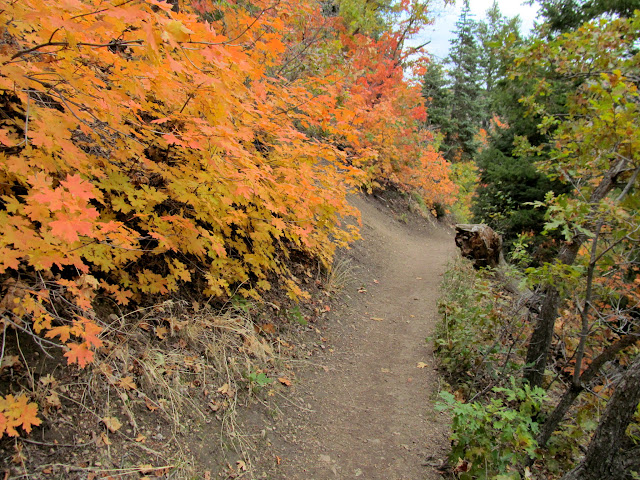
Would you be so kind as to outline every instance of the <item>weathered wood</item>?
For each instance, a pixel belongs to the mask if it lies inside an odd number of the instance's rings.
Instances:
[[[488,226],[484,224],[457,224],[455,242],[464,257],[473,260],[475,268],[495,268],[503,262],[502,255],[502,240],[501,236]]]

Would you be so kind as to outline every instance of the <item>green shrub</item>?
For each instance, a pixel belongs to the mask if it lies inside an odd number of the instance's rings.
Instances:
[[[495,397],[486,402],[461,403],[450,392],[441,392],[442,401],[437,403],[436,409],[449,412],[452,417],[452,450],[450,454],[451,465],[457,465],[460,480],[491,479],[501,480],[522,478],[520,468],[528,458],[537,458],[537,444],[535,440],[539,427],[533,419],[539,411],[545,396],[545,391],[537,387],[532,389],[528,384],[522,386],[518,385],[514,377],[510,377],[511,383],[508,388],[497,387],[493,389]]]
[[[436,327],[433,339],[435,352],[441,369],[449,382],[465,388],[472,386],[481,388],[489,380],[503,377],[517,367],[513,362],[513,357],[508,355],[521,331],[522,320],[516,315],[504,313],[510,309],[509,298],[495,293],[486,274],[474,270],[468,261],[459,259],[445,273],[441,288],[443,293],[439,303],[439,309],[442,319]]]

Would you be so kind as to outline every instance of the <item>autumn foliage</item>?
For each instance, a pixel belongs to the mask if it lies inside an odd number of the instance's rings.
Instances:
[[[59,1],[23,0],[5,3],[0,11],[0,145],[0,282],[3,288],[0,306],[4,325],[63,343],[69,363],[87,366],[102,343],[100,323],[94,310],[96,297],[108,297],[121,306],[138,304],[190,285],[206,296],[223,299],[235,294],[257,297],[276,281],[285,283],[292,298],[305,295],[285,263],[293,251],[329,262],[336,246],[345,245],[357,234],[344,220],[355,213],[345,200],[349,186],[394,184],[419,191],[430,202],[450,203],[454,187],[448,179],[447,163],[431,148],[429,135],[418,128],[425,114],[417,87],[405,80],[400,37],[406,30],[385,33],[377,40],[362,34],[352,34],[339,16],[325,16],[315,2],[282,1],[224,2],[200,1],[177,9],[159,0],[63,0]],[[27,431],[35,420],[18,421],[11,413],[26,398],[1,397],[3,430],[12,435],[19,424]],[[416,2],[404,1],[397,7],[411,10]]]

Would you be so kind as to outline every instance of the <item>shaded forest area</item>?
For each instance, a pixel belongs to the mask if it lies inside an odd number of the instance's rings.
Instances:
[[[542,0],[538,27],[526,38],[520,34],[518,20],[503,17],[495,3],[483,21],[472,19],[468,1],[460,18],[449,58],[444,64],[432,63],[424,83],[430,127],[438,134],[440,151],[452,164],[452,172],[468,180],[466,190],[475,189],[466,217],[487,224],[502,235],[509,264],[478,273],[462,262],[452,267],[445,282],[441,309],[444,319],[434,340],[442,368],[451,383],[451,392],[443,393],[440,407],[453,415],[453,448],[450,467],[461,478],[637,479],[640,466],[640,395],[638,343],[640,332],[640,232],[638,179],[640,168],[638,148],[640,57],[639,51],[640,3],[632,1]]]

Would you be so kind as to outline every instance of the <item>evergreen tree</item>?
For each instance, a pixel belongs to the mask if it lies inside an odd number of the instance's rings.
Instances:
[[[476,24],[471,17],[469,0],[465,0],[462,12],[456,25],[455,38],[453,39],[448,62],[451,67],[450,73],[451,79],[451,129],[446,132],[445,143],[448,148],[444,155],[451,161],[472,159],[477,151],[477,145],[475,140],[482,118],[482,109],[481,105],[482,93],[480,70],[480,50],[476,41],[475,34]]]
[[[541,15],[547,22],[550,32],[555,33],[562,33],[577,29],[585,22],[603,16],[615,16],[627,18],[633,15],[634,10],[640,9],[640,0],[541,0]]]
[[[504,78],[507,69],[512,61],[513,49],[522,42],[520,31],[520,17],[507,18],[501,12],[496,0],[486,14],[485,20],[477,22],[477,40],[480,50],[480,73],[483,85],[484,97],[482,102],[483,114],[483,128],[487,129],[489,120],[496,114],[499,104],[499,99],[495,98],[501,90],[498,86],[499,81]]]
[[[501,124],[492,128],[488,146],[476,159],[480,175],[479,185],[476,191],[476,199],[472,207],[475,221],[486,223],[502,234],[507,252],[520,233],[534,234],[531,249],[535,249],[545,240],[540,236],[544,223],[544,210],[533,208],[532,202],[543,200],[547,192],[564,193],[567,187],[558,181],[553,182],[535,168],[534,158],[519,156],[514,153],[514,142],[517,137],[524,137],[533,145],[540,145],[546,140],[537,127],[540,119],[528,114],[520,99],[531,94],[532,85],[525,80],[508,78],[508,71],[516,51],[524,42],[519,31],[519,21],[517,17],[509,19],[502,16],[495,2],[493,7],[487,12],[487,20],[478,26],[479,43],[482,47],[482,64],[487,93],[485,98],[486,118],[496,117]],[[562,85],[558,85],[553,94],[558,97],[558,109],[562,110]],[[537,257],[544,256],[546,252],[539,251]]]
[[[448,78],[444,65],[433,60],[429,64],[423,77],[422,92],[427,110],[427,118],[426,125],[428,129],[440,131],[444,137],[451,131],[451,105],[452,95]]]

